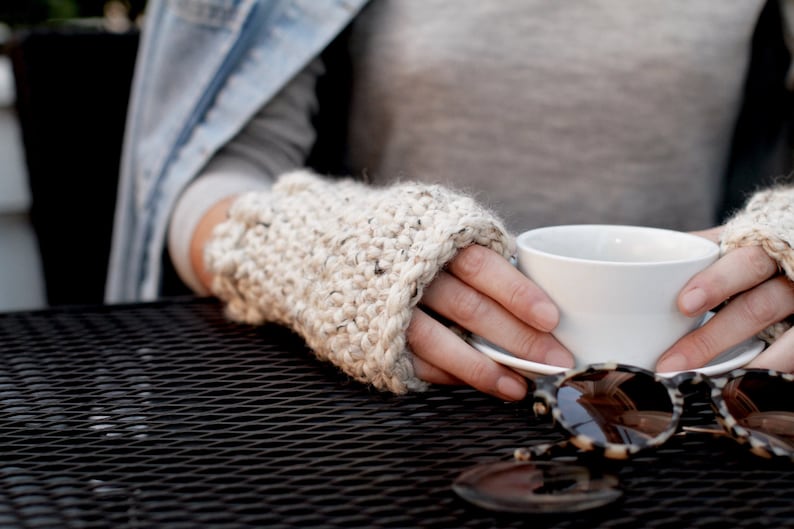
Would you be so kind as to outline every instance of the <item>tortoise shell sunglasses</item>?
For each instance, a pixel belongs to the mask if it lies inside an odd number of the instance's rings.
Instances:
[[[569,434],[570,438],[562,443],[542,444],[516,450],[515,458],[524,461],[550,455],[557,449],[572,445],[583,451],[601,451],[606,458],[624,459],[644,450],[661,446],[679,430],[679,422],[684,410],[684,396],[681,390],[684,383],[708,389],[711,406],[723,431],[761,457],[783,457],[794,460],[794,375],[769,370],[751,369],[738,369],[721,376],[710,377],[693,372],[685,372],[668,378],[640,368],[612,363],[594,365],[534,379],[534,412],[540,415],[550,414],[557,424]]]

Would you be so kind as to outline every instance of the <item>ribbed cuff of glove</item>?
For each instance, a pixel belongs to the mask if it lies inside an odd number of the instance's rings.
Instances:
[[[791,246],[794,242],[794,186],[772,188],[758,192],[749,200],[746,206],[729,220],[724,229],[721,240],[721,248],[723,253],[740,247],[759,246],[773,259],[790,280],[794,281],[794,250]],[[773,325],[764,330],[759,337],[770,343],[791,327],[791,317],[785,321]]]
[[[513,242],[498,218],[466,196],[439,186],[406,183],[384,188],[371,187],[349,180],[326,180],[303,170],[282,176],[271,191],[243,194],[231,207],[228,220],[218,226],[205,251],[206,267],[214,274],[213,293],[226,302],[227,314],[234,320],[255,324],[270,322],[282,323],[301,335],[319,358],[333,363],[355,379],[398,394],[427,389],[427,384],[416,377],[405,336],[413,311],[428,285],[461,248],[477,243],[508,257],[513,253]]]

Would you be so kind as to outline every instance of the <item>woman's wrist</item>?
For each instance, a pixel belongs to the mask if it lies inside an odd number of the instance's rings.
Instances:
[[[207,292],[211,291],[213,274],[207,270],[204,260],[204,247],[211,237],[214,229],[217,225],[227,219],[229,208],[237,197],[237,195],[228,196],[217,202],[207,210],[205,214],[200,218],[192,235],[190,243],[189,256],[192,269],[196,277],[201,285]]]
[[[184,189],[175,205],[169,222],[167,246],[170,258],[180,278],[191,290],[200,295],[210,295],[207,273],[203,272],[202,248],[211,234],[214,226],[226,218],[226,213],[232,198],[249,191],[270,189],[272,180],[252,166],[241,161],[227,158],[215,159],[202,174]],[[196,252],[198,258],[193,258]]]

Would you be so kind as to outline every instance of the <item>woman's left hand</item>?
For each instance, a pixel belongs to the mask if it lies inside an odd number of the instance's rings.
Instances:
[[[708,268],[694,276],[682,290],[678,298],[679,311],[689,316],[701,315],[728,301],[706,324],[683,337],[663,355],[657,365],[657,370],[662,372],[687,370],[701,367],[726,350],[757,334],[771,325],[780,322],[794,313],[794,285],[784,274],[780,274],[776,262],[767,255],[761,247],[753,246],[729,251]],[[783,334],[747,366],[794,372],[794,328]],[[718,243],[722,227],[695,233]]]

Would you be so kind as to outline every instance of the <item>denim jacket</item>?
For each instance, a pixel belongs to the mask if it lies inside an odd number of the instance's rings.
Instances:
[[[248,120],[337,35],[355,16],[368,0],[153,0],[149,3],[136,65],[123,149],[106,295],[106,302],[116,302],[155,299],[159,291],[161,260],[169,214],[179,194],[216,151],[242,128]]]

